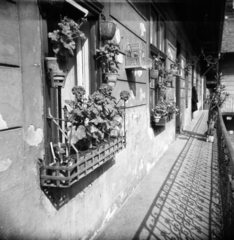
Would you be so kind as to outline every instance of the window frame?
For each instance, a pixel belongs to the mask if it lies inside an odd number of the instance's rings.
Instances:
[[[51,88],[48,81],[48,77],[46,73],[46,69],[44,69],[44,96],[45,100],[44,108],[45,116],[44,114],[45,124],[45,129],[44,127],[45,135],[45,159],[46,163],[50,162],[51,156],[50,142],[56,143],[65,141],[58,129],[52,121],[48,119],[48,108],[54,118],[61,118],[63,114],[61,105],[62,101],[61,94],[61,89]],[[87,21],[90,21],[89,28],[90,36],[88,44],[88,55],[86,59],[86,65],[88,60],[88,65],[87,69],[89,77],[88,91],[90,94],[94,92],[101,85],[101,81],[99,71],[97,64],[94,57],[95,50],[98,45],[99,47],[99,39],[98,35],[99,25],[99,13],[95,12],[92,15],[87,17]],[[69,14],[70,12],[64,15],[64,12],[54,13],[54,15],[48,19],[42,19],[42,29],[43,33],[42,37],[43,45],[44,56],[50,56],[54,55],[50,41],[48,38],[48,33],[56,29],[60,14],[69,18],[73,18],[74,14],[80,13],[82,18],[82,13],[74,9],[73,13]],[[77,84],[78,79],[76,76],[73,84]],[[77,55],[73,58],[77,59]],[[93,78],[96,81],[92,81]],[[63,124],[61,123],[60,128]]]
[[[154,108],[157,103],[159,100],[159,89],[157,85],[155,84],[156,80],[154,79],[150,79],[149,88],[149,101],[150,109]],[[167,55],[154,46],[155,45],[150,44],[150,51],[151,59],[153,55],[158,55],[162,57],[164,62],[163,63],[163,67],[166,67],[166,63]],[[154,99],[151,102],[151,92],[155,93],[153,94],[152,94]],[[158,82],[159,81],[163,78],[159,76],[158,78]]]
[[[153,6],[151,7],[150,16],[150,44],[153,45],[159,50],[164,53],[166,52],[166,24],[165,20],[160,12]],[[164,29],[163,33],[164,33],[162,38],[161,34],[161,27],[160,29],[161,23],[163,23]],[[155,34],[151,34],[154,32],[152,31],[155,26],[156,29]],[[153,16],[155,16],[156,22],[156,24],[153,20],[152,22]],[[161,42],[161,39],[163,39],[163,42]],[[162,48],[161,46],[162,43]]]

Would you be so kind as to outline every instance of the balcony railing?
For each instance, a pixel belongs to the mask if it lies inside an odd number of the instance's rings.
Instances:
[[[218,151],[218,155],[220,170],[220,184],[222,204],[223,214],[224,238],[222,239],[233,240],[234,238],[234,147],[231,142],[223,120],[223,116],[219,108],[218,111],[217,131]]]

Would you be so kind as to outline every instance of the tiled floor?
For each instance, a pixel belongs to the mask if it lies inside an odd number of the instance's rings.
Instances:
[[[196,121],[197,121],[192,130],[186,131],[180,137],[187,137],[187,140],[180,152],[161,186],[158,190],[146,211],[142,214],[143,218],[138,220],[138,227],[133,228],[130,223],[133,223],[134,216],[139,218],[139,216],[133,212],[138,210],[137,204],[134,209],[126,215],[125,209],[120,209],[117,215],[117,220],[111,220],[99,235],[98,240],[131,239],[149,240],[158,239],[187,239],[195,240],[222,239],[222,214],[220,200],[218,170],[216,140],[213,144],[205,141],[205,137],[203,133],[206,131],[207,112],[203,112]],[[139,203],[134,196],[128,200],[133,205]],[[152,181],[158,181],[156,177],[148,183],[153,185]],[[139,190],[137,198],[146,196],[141,196]],[[143,211],[141,207],[139,205],[139,211]],[[119,232],[115,230],[119,227]]]

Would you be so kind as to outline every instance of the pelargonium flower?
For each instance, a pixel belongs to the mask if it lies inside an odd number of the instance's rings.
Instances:
[[[80,86],[74,86],[72,89],[72,93],[77,96],[77,95],[81,95],[81,96],[85,95],[86,91],[85,91],[84,87]]]
[[[102,84],[99,89],[99,93],[100,91],[104,96],[108,96],[106,95],[110,96],[112,94],[113,88],[114,87],[107,85],[109,84]]]
[[[127,101],[129,99],[130,95],[131,94],[127,91],[123,91],[125,90],[121,91],[120,96],[120,97],[123,101]]]

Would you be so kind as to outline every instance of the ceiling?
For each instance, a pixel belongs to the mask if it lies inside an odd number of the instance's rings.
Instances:
[[[224,16],[225,4],[226,0],[155,0],[155,3],[159,3],[164,9],[169,10],[171,16],[171,12],[175,12],[173,14],[174,21],[179,21],[183,23],[187,29],[187,32],[192,42],[195,47],[198,54],[203,50],[205,54],[215,54],[219,52],[221,44],[222,28]]]

